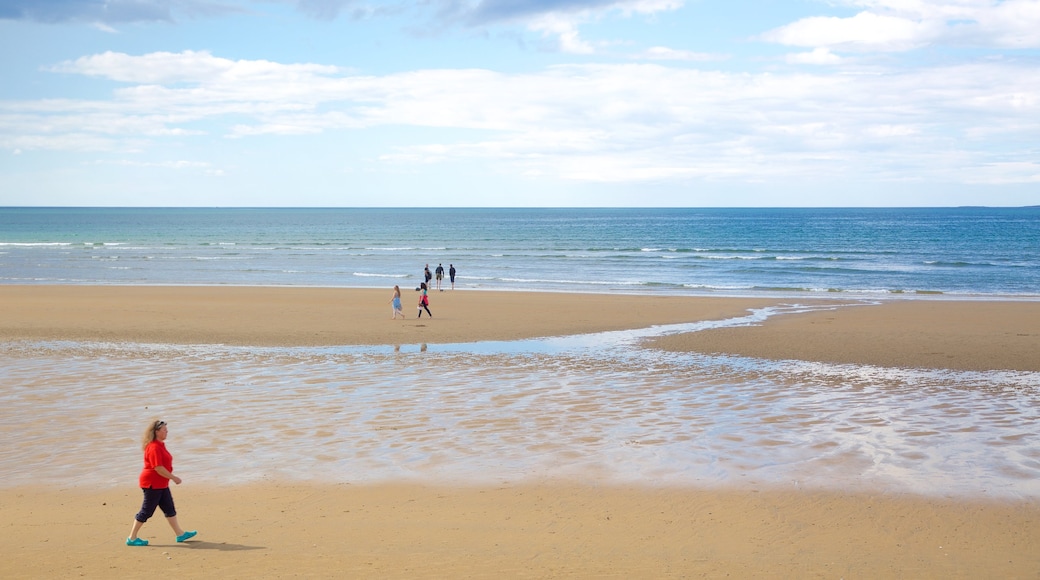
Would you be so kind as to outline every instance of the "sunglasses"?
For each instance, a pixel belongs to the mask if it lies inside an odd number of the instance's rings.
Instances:
[[[165,421],[158,421],[155,426],[154,425],[153,431],[157,431],[167,424],[166,423]]]

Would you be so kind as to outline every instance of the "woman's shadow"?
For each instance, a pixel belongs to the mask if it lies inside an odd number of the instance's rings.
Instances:
[[[219,542],[193,541],[179,544],[178,547],[196,549],[226,551],[242,551],[267,549],[266,547],[260,546],[252,546]]]

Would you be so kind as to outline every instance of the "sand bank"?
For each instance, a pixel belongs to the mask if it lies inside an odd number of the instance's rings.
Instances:
[[[363,289],[256,287],[45,286],[0,286],[0,340],[26,339],[266,346],[304,346],[443,343],[507,340],[640,328],[653,325],[729,318],[746,314],[747,309],[775,303],[766,299],[693,299],[670,296],[462,291],[430,292],[430,309],[435,318],[417,318],[418,293],[411,288],[402,288],[402,301],[407,320],[390,320],[392,290]]]
[[[506,340],[629,329],[658,325],[732,318],[782,301],[773,299],[463,291],[431,292],[432,318],[416,319],[417,292],[402,288],[405,320],[390,321],[390,290],[317,288],[227,287],[0,286],[0,339],[111,341],[264,346],[445,343]],[[662,338],[653,344],[674,351],[737,354],[762,358],[967,370],[1040,370],[1040,302],[1013,301],[892,300],[888,302],[770,318],[764,326],[728,328]],[[823,299],[801,303],[826,304],[858,304]]]
[[[890,302],[774,317],[761,326],[713,329],[702,332],[660,338],[653,343],[658,347],[683,352],[724,353],[777,360],[788,359],[824,362],[864,364],[889,367],[948,369],[984,371],[989,370],[1040,371],[1040,302],[951,301],[939,300],[899,300]]]
[[[1040,570],[1040,505],[978,504],[901,497],[755,491],[729,492],[558,485],[481,488],[432,488],[405,486],[254,486],[230,489],[196,489],[188,481],[175,489],[182,525],[200,530],[196,540],[180,545],[159,516],[144,526],[142,536],[153,542],[148,548],[131,548],[121,544],[139,500],[139,491],[9,490],[0,492],[5,540],[0,543],[0,578],[80,577],[133,578],[157,574],[188,578],[362,577],[367,578],[668,578],[691,577],[800,578],[1033,578]]]

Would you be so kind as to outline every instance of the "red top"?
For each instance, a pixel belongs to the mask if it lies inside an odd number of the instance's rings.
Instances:
[[[160,465],[166,468],[168,472],[172,473],[173,469],[172,462],[172,456],[167,450],[164,443],[157,440],[153,440],[144,448],[144,467],[139,477],[139,484],[141,488],[145,488],[160,489],[169,487],[169,479],[159,474],[155,471],[155,467]]]

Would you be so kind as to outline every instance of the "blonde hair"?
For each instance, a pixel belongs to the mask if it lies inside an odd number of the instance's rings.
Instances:
[[[166,425],[166,422],[161,420],[156,419],[149,422],[148,427],[146,428],[142,437],[142,449],[146,448],[148,444],[155,440],[157,431],[161,428]]]

